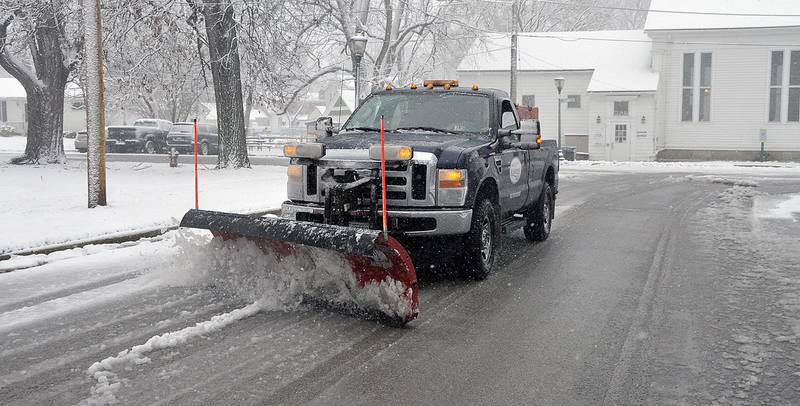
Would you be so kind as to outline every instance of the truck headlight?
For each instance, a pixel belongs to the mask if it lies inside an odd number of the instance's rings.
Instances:
[[[320,143],[288,143],[290,144],[285,144],[283,150],[284,156],[292,158],[302,158],[319,159],[325,155],[325,145]]]
[[[439,169],[439,188],[445,189],[446,188],[462,188],[466,186],[466,170],[450,169]]]
[[[295,200],[299,200],[303,199],[303,179],[305,170],[305,166],[301,165],[289,165],[287,168],[287,198]]]
[[[413,158],[413,149],[408,146],[387,145],[384,149],[385,155],[385,159],[388,161],[407,161]],[[369,149],[369,156],[371,160],[381,160],[381,145],[372,145]]]
[[[467,171],[462,169],[439,169],[438,174],[437,205],[442,206],[464,206],[467,192]]]

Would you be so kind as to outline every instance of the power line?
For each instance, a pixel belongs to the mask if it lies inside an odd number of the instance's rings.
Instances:
[[[800,14],[783,14],[761,13],[734,13],[724,12],[702,11],[663,9],[659,9],[617,6],[608,6],[593,4],[587,4],[569,3],[561,1],[547,0],[532,0],[536,3],[541,3],[568,6],[626,11],[643,12],[649,12],[669,14],[697,15],[718,16],[745,17],[800,17]],[[477,0],[482,2],[489,3],[512,5],[512,1],[502,0]],[[465,1],[457,4],[467,5],[471,3]],[[447,5],[453,5],[457,3],[450,3]]]
[[[772,43],[740,43],[726,42],[704,41],[666,41],[647,39],[612,38],[569,36],[552,35],[536,33],[520,33],[519,36],[534,38],[544,38],[557,39],[565,42],[584,41],[624,42],[629,43],[646,43],[672,45],[704,45],[727,46],[743,46],[766,47],[791,47],[800,46],[800,43],[784,43],[780,44]],[[496,33],[501,34],[509,35],[506,33]]]
[[[697,15],[718,16],[745,17],[800,17],[800,14],[781,14],[759,13],[740,13],[692,11],[686,10],[652,9],[639,8],[635,7],[611,6],[605,6],[593,4],[591,5],[583,5],[583,7],[606,9],[627,11],[660,13],[671,14]],[[553,4],[567,6],[576,6],[579,4],[561,2],[550,0],[533,0],[539,3]]]

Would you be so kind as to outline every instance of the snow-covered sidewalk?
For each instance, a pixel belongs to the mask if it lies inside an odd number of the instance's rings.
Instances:
[[[599,161],[563,161],[560,168],[562,172],[573,173],[606,172],[647,173],[689,173],[709,175],[733,175],[753,177],[764,176],[784,176],[800,178],[800,163],[790,162],[716,161],[694,162],[654,162],[650,161],[634,162]]]
[[[70,162],[62,166],[16,166],[0,162],[0,254],[24,250],[90,238],[175,226],[186,211],[194,206],[194,185],[192,166],[186,165],[173,169],[164,164],[113,162],[108,164],[107,177],[108,206],[87,210],[87,178],[85,162]],[[279,208],[286,195],[286,167],[254,166],[253,169],[217,170],[207,167],[200,169],[200,209],[246,212]]]

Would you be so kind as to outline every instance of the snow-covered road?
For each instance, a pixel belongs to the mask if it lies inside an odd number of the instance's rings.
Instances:
[[[208,237],[194,232],[174,232],[139,242],[77,249],[40,258],[46,264],[0,275],[0,401],[4,404],[100,404],[116,401],[123,404],[502,404],[747,403],[797,404],[800,400],[800,276],[797,244],[800,239],[800,178],[781,171],[698,174],[667,173],[633,174],[615,170],[593,171],[567,166],[563,173],[553,237],[545,243],[530,245],[518,232],[504,239],[500,270],[482,283],[464,281],[445,272],[421,272],[421,316],[407,329],[397,329],[332,311],[300,305],[275,275],[244,272],[222,276],[204,260]]]

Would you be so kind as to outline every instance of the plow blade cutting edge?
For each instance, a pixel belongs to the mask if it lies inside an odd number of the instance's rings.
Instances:
[[[408,253],[398,241],[389,236],[385,237],[381,231],[297,221],[273,217],[255,217],[238,214],[191,209],[183,218],[179,226],[184,227],[210,230],[214,236],[227,240],[247,239],[254,242],[265,254],[274,256],[277,262],[290,264],[302,272],[313,272],[318,281],[312,276],[309,287],[309,296],[338,305],[354,306],[367,311],[378,311],[396,322],[403,324],[414,319],[418,313],[418,289],[415,269]]]

